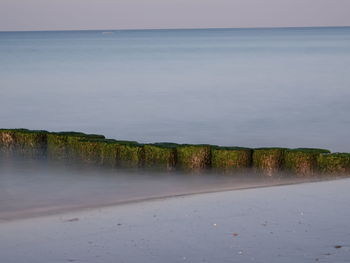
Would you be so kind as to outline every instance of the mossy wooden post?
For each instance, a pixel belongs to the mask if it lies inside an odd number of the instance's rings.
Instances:
[[[87,140],[90,139],[102,139],[106,138],[103,135],[87,134],[76,132],[60,132],[56,133],[49,133],[47,140],[47,146],[48,156],[50,160],[67,160],[72,161],[81,159],[81,152],[80,145],[79,141],[83,139]]]
[[[25,157],[44,158],[46,158],[47,140],[47,132],[45,131],[31,131],[28,130],[24,131],[16,132],[16,146],[21,155]]]
[[[15,139],[14,132],[15,134],[14,130],[2,129],[0,129],[0,143],[5,149],[5,147],[9,147],[15,144]]]
[[[84,138],[74,142],[74,155],[76,156],[77,160],[85,164],[101,164],[102,156],[101,152],[102,153],[101,149],[102,144],[100,141],[96,140],[92,140]]]
[[[102,165],[108,167],[115,167],[117,164],[117,160],[118,152],[120,145],[115,140],[101,139],[91,139],[85,138],[79,140],[75,143],[76,147],[75,151],[80,161],[86,164],[91,164]]]
[[[0,144],[2,144],[4,149],[12,154],[15,153],[18,157],[35,158],[46,158],[47,138],[47,131],[41,131],[22,129],[2,129],[0,132]]]
[[[268,176],[272,176],[276,174],[281,171],[283,167],[284,155],[286,149],[284,148],[259,148],[253,150],[253,165],[254,169],[258,172],[260,172]]]
[[[252,150],[247,148],[235,147],[212,147],[211,154],[211,167],[214,169],[228,171],[242,171],[242,170],[250,167],[252,162]]]
[[[103,166],[110,167],[116,167],[117,163],[118,145],[115,140],[107,139],[100,141],[101,147],[101,157],[100,161]]]
[[[48,159],[51,160],[64,160],[68,159],[67,140],[67,136],[62,135],[58,133],[49,133],[47,137],[47,149]]]
[[[290,149],[285,151],[284,166],[285,170],[294,174],[298,176],[311,176],[317,174],[317,160],[320,154],[325,153],[330,153],[329,150],[322,149],[302,148],[296,149]]]
[[[0,149],[4,155],[5,156],[9,155],[14,149],[15,145],[16,145],[15,134],[14,130],[2,129],[0,131]]]
[[[319,172],[324,174],[333,175],[350,175],[350,154],[348,153],[335,153],[331,154],[320,154],[318,157],[317,163]]]
[[[190,171],[190,170],[195,171],[201,170],[207,168],[209,168],[211,164],[211,149],[210,145],[178,145],[180,146],[176,147],[176,151],[177,167],[180,169]]]
[[[143,145],[133,141],[119,141],[107,139],[102,135],[87,134],[76,132],[66,132],[52,133],[45,131],[39,131],[23,129],[0,129],[0,153],[11,156],[15,154],[21,157],[31,158],[44,157],[48,156],[50,160],[60,160],[81,161],[85,163],[104,165],[112,167],[137,167],[141,166],[170,169],[177,167],[183,170],[190,170],[194,171],[212,167],[215,169],[236,170],[250,167],[251,163],[254,169],[270,176],[283,170],[301,176],[309,176],[317,173],[346,175],[350,175],[350,153],[337,153],[331,154],[329,150],[304,148],[293,149],[277,148],[266,148],[252,149],[233,147],[222,147],[207,145],[181,145],[170,143],[159,143]]]
[[[117,165],[118,167],[127,168],[136,168],[142,166],[143,162],[143,150],[142,145],[136,142],[132,141],[115,141],[118,145],[117,156]]]
[[[162,169],[171,170],[175,168],[176,160],[176,146],[178,145],[171,143],[158,143],[154,144],[147,144],[143,146],[144,156],[144,166],[147,168],[158,168]]]
[[[108,166],[129,167],[138,167],[141,162],[141,146],[137,142],[127,141],[107,140],[103,135],[87,134],[76,132],[61,132],[57,133],[51,133],[48,138],[48,152],[51,159],[56,160],[63,159],[73,161],[78,161],[90,164],[100,164]]]

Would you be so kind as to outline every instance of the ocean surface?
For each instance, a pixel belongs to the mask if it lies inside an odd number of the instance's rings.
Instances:
[[[253,147],[272,146],[297,147],[317,147],[328,148],[334,151],[350,151],[350,28],[240,29],[158,30],[31,32],[0,32],[0,127],[15,128],[45,129],[54,131],[71,130],[103,134],[111,138],[135,140],[142,142],[171,141],[181,143],[205,143]]]

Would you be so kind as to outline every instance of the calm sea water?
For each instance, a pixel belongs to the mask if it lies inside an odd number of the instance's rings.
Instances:
[[[63,130],[72,130],[104,134],[112,138],[136,140],[142,142],[171,141],[181,143],[206,143],[255,147],[266,146],[307,147],[322,147],[337,151],[350,151],[350,28],[307,28],[303,29],[235,29],[179,30],[43,32],[0,32],[0,127],[23,127],[32,129]]]

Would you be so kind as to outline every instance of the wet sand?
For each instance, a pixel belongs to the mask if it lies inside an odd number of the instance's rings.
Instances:
[[[349,262],[350,254],[350,233],[349,228],[350,208],[350,178],[332,181],[320,182],[203,194],[161,199],[100,208],[5,222],[0,222],[0,261],[9,263],[36,262],[202,262]]]

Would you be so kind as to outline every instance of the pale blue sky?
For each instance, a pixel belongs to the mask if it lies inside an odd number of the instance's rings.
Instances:
[[[0,0],[0,31],[25,30],[65,30],[88,29],[128,29],[163,28],[197,28],[220,27],[277,27],[322,26],[350,26],[350,0]]]

